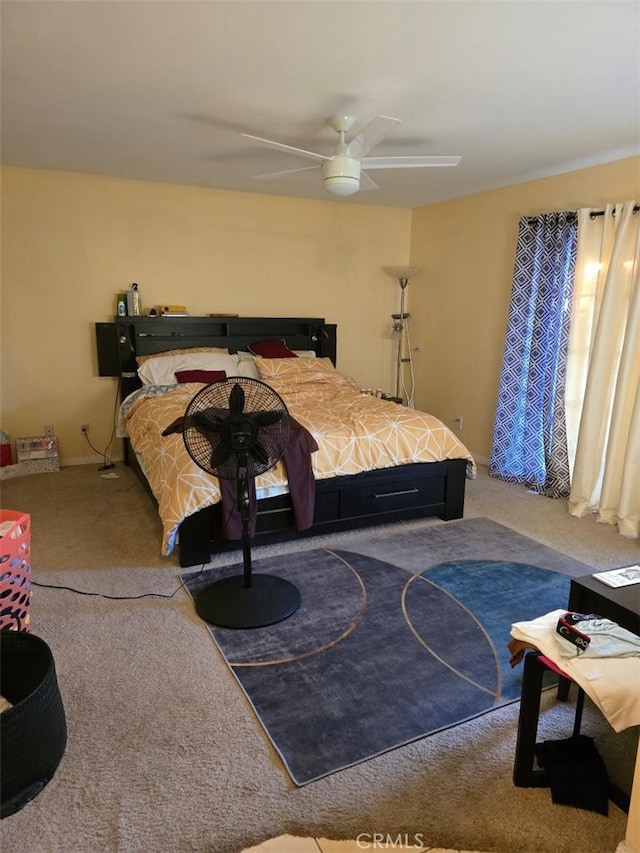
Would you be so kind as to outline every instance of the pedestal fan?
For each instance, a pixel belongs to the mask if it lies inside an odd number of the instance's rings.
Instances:
[[[194,396],[187,407],[183,422],[183,438],[187,451],[196,464],[205,471],[222,479],[234,480],[237,505],[242,521],[243,574],[221,579],[202,589],[195,597],[196,612],[204,621],[217,626],[231,628],[255,628],[277,623],[291,615],[299,607],[300,597],[298,589],[288,581],[276,576],[259,573],[253,576],[251,565],[249,484],[252,479],[273,467],[281,457],[289,439],[290,426],[288,411],[284,402],[272,388],[259,380],[242,377],[231,377],[209,384]]]

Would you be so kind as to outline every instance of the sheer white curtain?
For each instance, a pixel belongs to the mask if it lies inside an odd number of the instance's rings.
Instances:
[[[567,364],[565,400],[569,461],[572,472],[569,512],[578,517],[594,511],[600,521],[617,525],[622,535],[637,539],[640,532],[640,217],[633,201],[607,206],[603,215],[595,216],[590,209],[579,210],[576,272]]]

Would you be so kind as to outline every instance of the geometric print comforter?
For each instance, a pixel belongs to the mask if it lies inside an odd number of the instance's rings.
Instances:
[[[272,386],[285,402],[290,414],[313,435],[320,449],[312,455],[312,468],[317,480],[417,462],[428,462],[463,458],[467,460],[467,477],[475,477],[475,463],[469,451],[443,423],[431,415],[361,393],[355,380],[335,369],[329,359],[311,358],[264,359],[257,357],[255,361],[262,381]],[[218,479],[200,469],[187,453],[181,434],[162,436],[162,431],[184,412],[190,400],[203,386],[199,382],[173,386],[147,386],[131,394],[122,405],[121,423],[140,461],[156,500],[163,527],[162,553],[168,555],[173,549],[179,524],[188,516],[221,500]],[[287,479],[285,465],[281,462],[255,480],[258,497],[286,491]]]

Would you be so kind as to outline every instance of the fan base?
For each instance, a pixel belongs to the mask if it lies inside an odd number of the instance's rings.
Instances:
[[[254,574],[252,578],[252,587],[246,588],[244,582],[244,575],[239,575],[222,579],[207,586],[195,596],[195,610],[201,618],[208,623],[218,627],[242,629],[263,627],[277,623],[287,618],[297,610],[300,604],[300,593],[294,585],[282,578],[266,574]]]

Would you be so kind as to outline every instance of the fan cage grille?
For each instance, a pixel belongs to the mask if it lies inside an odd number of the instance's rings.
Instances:
[[[273,468],[282,456],[289,440],[290,426],[288,410],[283,400],[272,387],[258,380],[245,377],[227,377],[204,387],[192,398],[187,407],[183,423],[183,438],[188,454],[201,469],[222,479],[236,479],[244,462],[248,478],[253,478]],[[246,444],[246,453],[233,450],[232,445]]]

